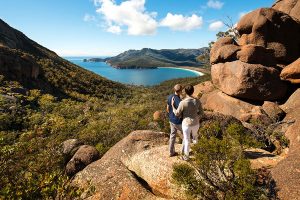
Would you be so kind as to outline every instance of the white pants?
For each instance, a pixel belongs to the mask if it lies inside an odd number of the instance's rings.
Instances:
[[[183,141],[182,146],[183,144],[182,151],[185,156],[189,157],[190,145],[191,135],[191,133],[196,144],[198,141],[198,136],[199,124],[192,126],[187,126],[183,124],[182,126],[183,136]]]

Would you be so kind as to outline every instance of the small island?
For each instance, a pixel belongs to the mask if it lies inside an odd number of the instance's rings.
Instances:
[[[87,59],[83,59],[83,62],[105,62],[106,60],[106,58],[91,58]]]

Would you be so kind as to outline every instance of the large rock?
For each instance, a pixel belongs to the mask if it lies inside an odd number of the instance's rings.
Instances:
[[[176,185],[172,179],[173,167],[174,163],[179,163],[184,162],[175,157],[173,158],[169,158],[168,151],[169,148],[167,144],[159,147],[155,147],[145,151],[140,152],[134,155],[129,159],[125,161],[125,164],[129,170],[135,173],[139,177],[143,179],[150,186],[153,193],[159,196],[169,199],[186,199],[184,191]],[[176,145],[176,151],[180,152],[181,145]]]
[[[277,122],[282,120],[284,118],[285,114],[285,112],[281,109],[277,103],[268,101],[265,101],[263,105],[262,104],[262,108],[273,121],[273,122]]]
[[[250,64],[239,61],[235,61],[233,62],[229,62],[216,64],[212,66],[211,71],[212,80],[215,86],[217,87],[225,93],[231,96],[253,100],[258,100],[262,101],[269,100],[276,100],[284,97],[287,89],[286,83],[280,80],[279,75],[280,72],[276,69],[271,67],[266,67],[262,65],[258,64]]]
[[[236,52],[241,48],[239,47],[238,47],[235,41],[230,37],[223,37],[218,40],[215,43],[212,47],[211,51],[210,52],[210,62],[211,64],[215,64],[221,62],[236,60]]]
[[[244,153],[246,158],[250,160],[252,170],[253,169],[260,169],[264,168],[269,169],[274,167],[281,161],[286,158],[286,153],[282,153],[281,155],[277,155],[269,152],[265,150],[256,148],[249,148],[244,151]]]
[[[156,121],[163,120],[164,116],[163,117],[163,112],[161,111],[155,111],[153,115],[153,120]]]
[[[67,163],[66,168],[66,173],[71,176],[75,174],[91,163],[99,159],[99,154],[98,150],[94,147],[86,145],[82,145],[76,152],[70,161]]]
[[[204,82],[203,82],[199,84],[194,86],[194,91],[193,96],[196,98],[201,98],[202,95],[206,93],[208,93],[216,89],[214,85],[213,85],[211,81],[206,81]]]
[[[286,113],[288,113],[289,118],[294,118],[292,117],[297,116],[297,109],[295,108],[300,108],[300,89],[297,89],[289,98],[284,104],[280,106],[282,110],[283,109]]]
[[[240,33],[241,37],[238,42],[241,46],[248,44],[253,44],[269,48],[274,50],[274,53],[277,63],[288,64],[292,62],[297,59],[300,55],[300,23],[288,15],[284,13],[271,8],[261,8],[249,13],[243,17],[237,25],[237,29]]]
[[[277,0],[275,4],[271,7],[277,10],[281,11],[291,16],[299,21],[300,21],[300,1],[298,0]]]
[[[299,102],[300,96],[300,89],[297,89],[291,96],[286,103],[281,106],[281,107],[287,114],[284,121],[295,121],[288,129],[285,134],[285,135],[290,141],[289,147],[289,151],[286,159],[285,159],[272,169],[271,168],[272,175],[275,180],[279,190],[279,195],[280,199],[286,200],[293,199],[299,199],[300,193],[300,130],[300,100]]]
[[[237,53],[240,49],[240,47],[236,45],[232,44],[231,44],[220,47],[216,52],[216,53],[215,57],[211,57],[211,64],[216,64],[216,63],[232,61],[237,60]]]
[[[241,60],[240,61],[252,64],[261,64],[267,66],[274,66],[276,65],[276,61],[274,55],[274,50],[265,48],[262,46],[258,46],[253,44],[249,44],[241,47],[241,50],[237,52],[237,59]]]
[[[84,144],[77,139],[69,139],[65,141],[61,144],[61,153],[65,156],[66,160],[69,160],[74,155],[81,145],[82,145]]]
[[[172,164],[179,159],[176,157],[169,158],[167,145],[168,143],[168,135],[162,132],[146,131],[134,131],[115,145],[99,160],[89,165],[83,170],[77,174],[71,183],[85,190],[83,194],[82,198],[97,199],[128,199],[132,200],[149,199],[176,199],[175,195],[180,196],[179,194],[175,194],[171,191],[178,191],[169,181],[169,174],[172,170]],[[88,194],[89,188],[94,188],[95,192],[91,194]]]
[[[289,81],[294,84],[299,84],[300,82],[300,58],[297,59],[297,60],[284,68],[281,72],[280,76],[282,80],[286,80]]]
[[[203,94],[200,100],[204,109],[207,110],[223,114],[224,115],[230,115],[242,121],[246,121],[257,120],[262,121],[262,122],[267,124],[271,123],[271,120],[262,109],[260,106],[257,106],[233,97],[229,96],[218,90],[215,90],[209,93]]]

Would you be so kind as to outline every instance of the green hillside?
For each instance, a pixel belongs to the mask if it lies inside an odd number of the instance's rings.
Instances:
[[[81,192],[77,189],[68,185],[69,179],[64,172],[66,159],[61,152],[61,142],[73,138],[78,139],[84,143],[95,146],[102,156],[107,150],[133,130],[150,129],[168,131],[168,124],[161,123],[153,125],[152,114],[157,110],[164,110],[166,96],[171,93],[174,83],[195,84],[207,79],[207,76],[187,79],[172,80],[151,88],[137,87],[131,87],[110,81],[100,76],[79,67],[59,57],[53,52],[39,45],[20,32],[10,27],[0,20],[0,152],[0,199],[73,199]]]
[[[71,63],[61,58],[53,52],[38,44],[27,37],[24,34],[13,28],[0,19],[0,73],[4,75],[7,80],[16,80],[26,87],[39,89],[44,92],[60,96],[73,95],[77,93],[82,94],[86,94],[103,98],[108,98],[112,96],[120,97],[127,96],[130,91],[130,89],[123,85],[106,79]]]
[[[167,67],[190,66],[201,66],[204,64],[196,59],[200,55],[208,55],[208,48],[204,47],[199,49],[166,49],[158,50],[147,48],[140,50],[132,50],[126,51],[114,57],[108,58],[105,61],[112,65],[113,67],[120,68],[130,68],[153,67]]]

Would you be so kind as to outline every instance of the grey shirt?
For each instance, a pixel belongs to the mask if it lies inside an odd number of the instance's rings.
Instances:
[[[201,103],[199,99],[196,99],[189,96],[188,96],[183,100],[181,101],[177,109],[176,110],[173,106],[173,111],[176,116],[182,116],[183,120],[182,124],[185,125],[189,126],[193,126],[199,124],[200,117],[203,115],[203,111]]]

